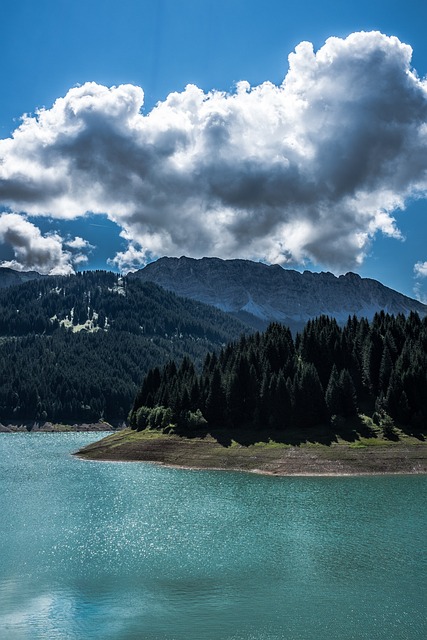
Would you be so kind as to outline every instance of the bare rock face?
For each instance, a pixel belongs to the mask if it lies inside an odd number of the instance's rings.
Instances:
[[[417,312],[422,316],[427,315],[427,306],[393,290],[372,279],[365,279],[351,272],[337,277],[330,273],[299,272],[282,268],[278,265],[267,265],[246,260],[223,260],[216,258],[191,259],[186,257],[176,258],[164,257],[152,263],[132,275],[146,281],[151,281],[179,295],[210,304],[220,309],[253,321],[254,326],[277,320],[294,328],[302,326],[310,319],[322,314],[334,317],[340,322],[345,322],[350,314],[371,319],[375,313],[382,310],[391,314]]]

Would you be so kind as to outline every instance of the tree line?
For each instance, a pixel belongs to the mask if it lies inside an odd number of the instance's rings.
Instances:
[[[303,331],[294,338],[288,328],[276,323],[271,324],[266,332],[245,336],[223,348],[218,354],[208,354],[200,374],[192,360],[187,357],[178,364],[171,360],[163,368],[155,367],[148,372],[136,397],[130,415],[131,428],[140,430],[146,427],[163,428],[172,424],[185,433],[204,426],[277,431],[304,429],[349,420],[360,412],[370,414],[377,423],[389,429],[395,423],[415,430],[424,428],[427,418],[427,318],[422,319],[416,314],[392,316],[381,312],[370,321],[352,316],[342,328],[334,318],[325,316],[309,321]]]
[[[125,420],[145,373],[155,366],[160,366],[172,358],[180,359],[188,355],[200,367],[207,351],[215,350],[240,335],[245,328],[241,323],[212,307],[179,297],[153,284],[125,278],[109,272],[96,271],[65,277],[48,277],[0,290],[0,421],[33,420],[37,421],[90,422],[103,418],[109,420]]]

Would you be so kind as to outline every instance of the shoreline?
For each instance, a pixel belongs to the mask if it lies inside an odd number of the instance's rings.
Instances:
[[[193,471],[225,472],[242,473],[250,473],[256,475],[260,475],[274,477],[352,477],[381,476],[427,475],[427,470],[399,471],[373,471],[341,472],[305,472],[301,471],[292,473],[286,472],[277,472],[258,469],[253,469],[249,470],[236,468],[208,467],[178,465],[171,463],[166,463],[157,461],[135,460],[101,459],[92,459],[77,452],[72,455],[83,460],[101,463],[115,463],[117,464],[142,463],[170,469]]]
[[[283,443],[268,442],[245,445],[233,442],[226,447],[212,436],[185,438],[172,434],[165,434],[151,431],[137,432],[127,429],[86,446],[73,455],[85,460],[113,462],[145,462],[176,469],[222,471],[236,471],[273,476],[314,476],[403,475],[427,474],[427,442],[408,437],[397,442],[369,442],[365,440],[354,442],[340,441],[328,445],[308,442],[297,446]]]
[[[58,423],[47,421],[27,421],[23,420],[18,422],[12,422],[5,419],[2,423],[0,420],[0,433],[53,433],[76,432],[102,432],[107,431],[116,432],[124,428],[124,423],[122,422],[115,425],[109,422],[103,421],[99,421],[95,423],[76,423],[70,424]]]
[[[126,459],[93,458],[81,453],[81,450],[70,454],[73,456],[82,460],[99,463],[120,464],[137,464],[142,463],[170,469],[193,471],[206,471],[242,473],[251,473],[255,475],[261,475],[275,477],[346,477],[381,476],[423,475],[427,475],[427,469],[407,471],[368,471],[346,472],[315,472],[301,471],[292,473],[268,471],[261,469],[244,469],[229,467],[209,467],[181,465],[150,460]]]

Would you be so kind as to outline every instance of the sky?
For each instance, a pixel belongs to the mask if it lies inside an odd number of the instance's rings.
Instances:
[[[427,40],[425,36],[427,4],[418,0],[361,0],[357,2],[298,0],[215,0],[1,0],[0,9],[1,58],[0,63],[0,265],[54,274],[90,269],[134,270],[161,256],[247,258],[301,270],[330,271],[336,274],[354,271],[427,303]]]

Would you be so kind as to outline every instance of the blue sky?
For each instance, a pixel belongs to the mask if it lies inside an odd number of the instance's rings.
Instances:
[[[210,101],[209,122],[216,115],[214,135],[200,152],[199,160],[184,158],[195,177],[191,184],[162,167],[162,158],[172,159],[168,145],[174,144],[174,163],[180,162],[184,114],[194,108],[192,123],[200,133],[203,108],[199,94],[182,96],[186,85],[193,84],[206,93],[215,89],[234,96],[238,82],[245,80],[254,88],[267,82],[280,86],[288,72],[288,57],[302,41],[312,42],[316,54],[331,36],[345,40],[352,32],[379,31],[413,47],[411,66],[422,80],[427,74],[426,4],[417,0],[339,2],[254,0],[39,0],[3,0],[0,7],[1,65],[0,139],[7,140],[21,123],[20,117],[44,107],[48,113],[58,98],[69,96],[67,104],[45,121],[42,141],[34,120],[29,122],[21,147],[4,144],[0,151],[3,166],[12,168],[0,178],[6,189],[0,192],[3,219],[0,223],[0,259],[11,266],[57,272],[85,268],[126,268],[161,255],[215,255],[280,261],[287,267],[344,272],[351,269],[412,296],[427,298],[427,203],[425,199],[426,149],[420,144],[401,160],[401,167],[415,156],[420,177],[415,188],[400,167],[402,187],[390,195],[389,184],[382,183],[367,198],[363,211],[343,198],[312,194],[305,200],[300,192],[285,201],[276,191],[295,188],[295,180],[264,160],[266,152],[275,153],[274,140],[283,130],[276,130],[257,156],[249,151],[257,142],[248,112],[257,113],[257,137],[262,127],[261,103],[268,123],[268,101],[275,102],[277,93],[262,96],[249,102],[240,101],[230,117],[229,100]],[[179,103],[153,119],[150,127],[140,124],[120,135],[121,104],[135,110],[142,101],[140,92],[101,94],[98,87],[139,86],[145,92],[141,112],[146,117],[157,103],[177,91]],[[368,53],[374,45],[392,60],[394,49],[385,42],[366,42],[359,39],[337,53],[343,63],[337,69],[349,79],[360,50],[366,59],[357,76],[370,74]],[[90,93],[95,119],[84,118],[87,136],[65,138],[61,126],[70,131],[70,104],[82,106]],[[343,113],[355,120],[342,131],[351,138],[349,154],[355,154],[358,122],[365,126],[360,110],[349,105]],[[143,183],[128,198],[125,185],[130,170],[142,181],[135,164],[139,160],[159,168],[145,172]],[[368,224],[367,209],[370,205],[396,219],[395,228],[377,218]],[[385,105],[399,103],[396,113],[407,104],[391,80]],[[302,62],[310,54],[300,49],[298,66],[295,58],[294,84],[308,79]],[[219,130],[233,138],[233,159],[218,160],[225,148]],[[305,129],[295,145],[311,139],[308,133],[317,131],[313,119],[294,124]],[[54,160],[43,177],[38,172],[46,170],[51,131],[55,137]],[[320,183],[318,165],[314,179],[307,178],[315,169],[305,168],[307,190]],[[313,150],[319,155],[338,143],[339,130],[330,134],[328,146]],[[417,97],[418,121],[425,116],[423,98]],[[27,169],[34,178],[30,188],[20,180]],[[68,164],[62,175],[58,139]],[[363,192],[380,177],[364,177]],[[318,70],[320,81],[329,88],[331,79]],[[94,83],[83,92],[70,94],[70,89]],[[245,185],[245,196],[234,192],[234,184]],[[336,85],[323,100],[335,102]],[[254,201],[249,201],[252,184],[259,185]],[[145,137],[137,150],[130,142],[139,136]],[[364,88],[363,107],[373,104]],[[22,148],[35,164],[28,169]],[[71,169],[78,168],[78,176],[67,182]],[[91,174],[101,154],[106,161]],[[365,129],[360,133],[365,145],[370,143]],[[318,105],[320,97],[309,94],[313,104]],[[386,75],[390,66],[384,66],[378,79]],[[41,192],[51,189],[54,194],[46,198]],[[363,99],[355,91],[354,105]],[[281,214],[296,202],[291,214]],[[86,183],[81,176],[84,169],[89,177]],[[401,197],[404,210],[395,207]],[[333,185],[334,193],[344,187]],[[108,180],[110,191],[101,183]],[[142,198],[138,209],[135,198]]]

